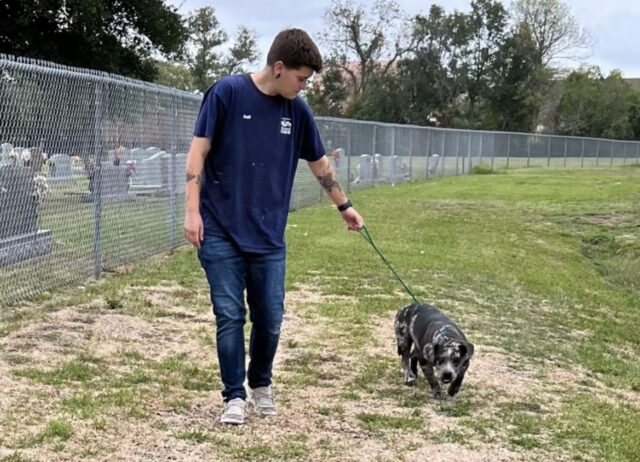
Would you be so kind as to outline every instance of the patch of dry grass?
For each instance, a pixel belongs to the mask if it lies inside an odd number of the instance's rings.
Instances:
[[[344,320],[322,315],[322,304],[354,304],[350,297],[321,295],[313,286],[305,285],[289,292],[279,354],[275,366],[275,383],[281,414],[268,420],[251,414],[245,427],[222,427],[217,421],[221,404],[210,311],[185,309],[171,294],[180,287],[155,292],[155,287],[129,288],[120,310],[111,310],[101,301],[44,314],[12,331],[0,341],[1,433],[0,460],[61,461],[65,460],[156,461],[300,460],[347,461],[419,460],[450,461],[453,454],[468,461],[571,460],[571,453],[551,444],[553,429],[526,419],[550,422],[560,407],[562,396],[584,388],[587,382],[598,389],[602,399],[618,400],[620,396],[579,370],[566,370],[554,364],[511,354],[498,348],[479,344],[461,393],[456,399],[438,403],[427,396],[424,380],[413,388],[402,386],[392,328],[393,311],[371,319],[362,336],[351,336],[354,327]],[[159,317],[129,315],[128,302],[153,293],[153,303],[169,313]],[[211,341],[202,340],[207,331]]]

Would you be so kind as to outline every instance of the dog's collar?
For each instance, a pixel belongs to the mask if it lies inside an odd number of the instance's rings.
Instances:
[[[445,344],[455,339],[452,338],[452,337],[447,334],[447,330],[449,330],[450,325],[444,325],[438,329],[434,334],[434,337],[435,343],[440,343]],[[441,337],[445,341],[441,342],[439,341]]]

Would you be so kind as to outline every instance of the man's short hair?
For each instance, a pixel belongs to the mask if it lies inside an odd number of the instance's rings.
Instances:
[[[284,30],[277,34],[271,46],[267,56],[267,65],[272,65],[281,60],[285,66],[290,69],[297,69],[304,66],[307,66],[316,72],[320,72],[322,68],[322,57],[316,45],[307,33],[300,29],[293,28]]]

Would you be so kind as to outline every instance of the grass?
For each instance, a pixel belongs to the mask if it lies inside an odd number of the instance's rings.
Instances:
[[[295,298],[289,301],[275,378],[283,415],[272,424],[254,416],[242,430],[215,425],[221,385],[215,357],[214,330],[205,279],[191,248],[151,259],[123,273],[115,273],[82,289],[64,289],[12,309],[14,313],[0,320],[0,373],[6,382],[0,426],[0,461],[45,460],[100,460],[122,447],[128,456],[143,450],[149,460],[177,457],[186,460],[338,460],[364,452],[372,460],[427,458],[440,445],[479,452],[487,460],[499,449],[507,460],[635,461],[640,449],[636,431],[640,415],[640,341],[636,330],[640,322],[640,236],[640,169],[629,167],[591,170],[498,169],[499,175],[481,174],[358,191],[350,195],[377,246],[419,299],[435,303],[460,323],[477,348],[464,388],[454,400],[435,402],[421,377],[415,387],[402,386],[391,328],[394,311],[411,300],[370,246],[360,235],[343,231],[335,209],[325,204],[291,213],[287,233],[288,250],[287,289]]]

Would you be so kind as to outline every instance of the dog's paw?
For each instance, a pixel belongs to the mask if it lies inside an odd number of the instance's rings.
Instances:
[[[411,386],[415,384],[417,379],[416,375],[411,372],[405,372],[404,375],[404,381],[405,385]]]
[[[441,389],[435,389],[437,390],[432,390],[432,397],[435,399],[440,400],[444,400],[446,397],[445,393],[444,395]]]

